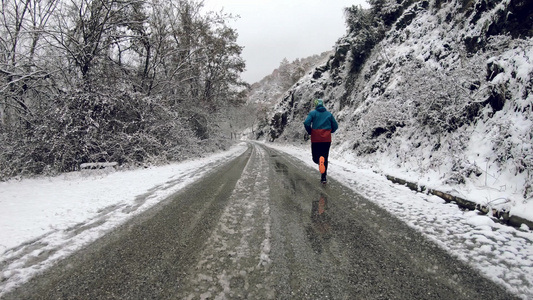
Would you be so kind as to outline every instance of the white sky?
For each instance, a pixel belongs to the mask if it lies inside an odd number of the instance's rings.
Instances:
[[[369,7],[366,0],[266,0],[204,0],[205,8],[209,11],[219,11],[223,8],[224,12],[241,16],[238,20],[228,24],[239,32],[238,44],[245,47],[241,56],[246,60],[246,70],[242,75],[243,79],[250,83],[257,82],[277,68],[282,60],[286,57],[290,62],[297,58],[303,58],[331,50],[337,40],[346,33],[346,29],[343,8],[353,5],[360,5],[364,7]]]

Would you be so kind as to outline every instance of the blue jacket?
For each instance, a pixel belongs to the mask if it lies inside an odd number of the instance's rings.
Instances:
[[[338,129],[338,125],[335,119],[331,113],[322,105],[318,105],[315,110],[311,111],[304,122],[304,126],[308,134],[311,134],[311,143],[327,142],[331,142],[331,133],[333,133]]]

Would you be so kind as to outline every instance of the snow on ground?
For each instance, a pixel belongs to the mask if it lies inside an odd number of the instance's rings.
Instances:
[[[244,143],[235,146],[231,150],[200,159],[158,167],[126,171],[91,171],[70,173],[51,178],[27,179],[0,183],[0,295],[68,255],[73,253],[127,220],[145,211],[162,200],[203,176],[210,170],[243,153],[247,148]],[[447,204],[438,197],[413,192],[405,187],[393,184],[369,168],[362,168],[332,150],[330,161],[329,177],[341,182],[384,208],[460,259],[472,264],[484,274],[525,299],[533,299],[533,233],[525,229],[516,229],[495,222],[489,217],[459,210],[455,205]],[[308,146],[301,147],[267,144],[272,147],[285,152],[314,167]]]

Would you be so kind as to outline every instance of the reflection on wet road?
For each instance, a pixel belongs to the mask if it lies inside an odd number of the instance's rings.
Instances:
[[[322,244],[327,242],[327,241],[330,236],[331,226],[329,217],[327,213],[327,197],[325,194],[321,194],[318,200],[312,202],[311,219],[311,224],[307,226],[306,230],[311,246],[316,253],[322,253]]]
[[[329,231],[330,227],[329,221],[329,217],[327,213],[327,199],[326,195],[321,195],[318,201],[313,201],[312,205],[311,218],[312,222],[318,233],[326,233]]]

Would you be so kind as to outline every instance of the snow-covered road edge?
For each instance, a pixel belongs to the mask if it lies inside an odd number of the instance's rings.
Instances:
[[[55,177],[28,179],[0,183],[0,255],[0,295],[23,283],[36,274],[48,268],[60,260],[89,244],[128,220],[144,212],[185,187],[200,179],[210,171],[240,155],[248,149],[247,143],[240,143],[227,151],[211,155],[205,158],[195,159],[169,165],[136,170],[118,171],[109,170],[73,172]]]

